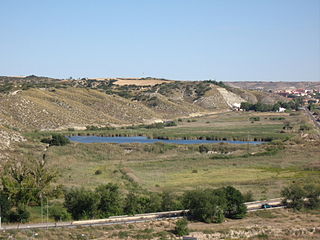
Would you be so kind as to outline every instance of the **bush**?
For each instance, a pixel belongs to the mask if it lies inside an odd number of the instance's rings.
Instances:
[[[252,121],[260,121],[260,117],[250,117],[249,120]]]
[[[70,143],[70,140],[66,137],[60,134],[53,134],[51,138],[45,138],[41,140],[41,142],[49,144],[51,146],[63,146]]]
[[[308,200],[305,204],[306,207],[310,209],[316,209],[320,208],[320,197],[319,199],[320,193],[320,185],[313,184],[309,184],[304,186],[304,189],[306,193],[306,197]]]
[[[175,230],[174,228],[174,233],[178,236],[188,235],[189,233],[188,225],[188,221],[184,218],[183,219],[179,219],[176,223]]]
[[[89,190],[85,190],[84,188],[73,188],[65,193],[65,202],[64,204],[68,211],[72,216],[75,220],[92,218],[96,215],[97,211],[97,207],[99,203],[99,197],[96,193]]]
[[[123,202],[122,195],[117,185],[110,183],[105,185],[100,185],[100,186],[96,188],[95,192],[99,195],[99,199],[98,210],[100,214],[98,214],[102,217],[106,217],[119,215],[123,214]]]
[[[249,191],[243,194],[244,202],[250,202],[254,201],[254,199],[252,191]]]
[[[302,124],[302,126],[301,124],[299,130],[302,131],[306,131],[310,130],[310,126],[306,124]]]
[[[208,147],[204,145],[200,145],[199,148],[199,152],[202,153],[207,153],[209,151]]]
[[[11,207],[11,203],[9,199],[9,195],[6,193],[2,191],[0,191],[0,204],[1,212],[1,216],[3,219],[3,221],[9,221],[8,216],[10,212]]]
[[[53,218],[54,218],[55,221],[66,221],[71,219],[71,217],[70,213],[68,213],[67,209],[62,206],[58,205],[54,205],[49,208],[49,216]]]
[[[183,195],[183,200],[184,208],[190,209],[190,214],[192,218],[209,223],[211,222],[218,223],[223,222],[225,216],[231,218],[235,219],[244,217],[246,213],[246,207],[244,204],[244,199],[241,193],[236,189],[230,186],[226,187],[217,189],[196,190],[187,192]]]
[[[223,189],[225,193],[227,205],[225,211],[225,216],[229,218],[236,219],[240,219],[244,217],[247,211],[246,207],[244,204],[244,199],[240,191],[231,186],[228,186]]]
[[[289,186],[284,188],[281,192],[281,196],[285,198],[284,199],[283,202],[285,206],[298,210],[302,209],[304,205],[304,199],[306,196],[306,194],[302,186],[301,186],[297,184],[293,184]]]
[[[24,207],[20,206],[18,208],[9,212],[8,218],[10,222],[16,222],[23,223],[27,222],[30,218],[30,212],[23,206]]]

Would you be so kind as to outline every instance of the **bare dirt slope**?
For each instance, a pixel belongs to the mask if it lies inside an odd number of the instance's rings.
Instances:
[[[246,101],[236,94],[210,83],[204,82],[174,82],[158,84],[153,86],[146,87],[134,86],[121,86],[115,85],[111,82],[88,80],[81,80],[73,87],[74,82],[64,85],[65,81],[62,82],[63,85],[56,85],[56,80],[53,86],[51,82],[31,82],[25,86],[23,80],[19,80],[16,84],[11,84],[8,92],[0,93],[0,124],[21,129],[50,129],[73,128],[83,128],[88,125],[106,126],[107,125],[125,125],[151,122],[156,119],[164,120],[216,111],[229,109],[235,103],[240,103]],[[41,84],[41,86],[35,84]]]

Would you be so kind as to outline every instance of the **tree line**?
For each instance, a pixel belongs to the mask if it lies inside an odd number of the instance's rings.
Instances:
[[[280,107],[283,108],[285,108],[287,110],[297,110],[302,106],[303,102],[301,98],[295,98],[294,100],[287,102],[282,102],[280,101],[274,104],[265,104],[260,102],[253,104],[246,102],[242,102],[240,108],[241,109],[245,110],[243,111],[247,111],[266,112],[279,111]]]
[[[301,184],[294,183],[286,187],[281,191],[281,195],[284,199],[283,204],[289,208],[292,208],[296,210],[307,209],[319,209],[320,207],[320,184],[313,183]]]
[[[29,220],[30,214],[27,207],[34,206],[40,206],[49,199],[64,199],[63,203],[58,203],[50,204],[50,217],[54,218],[56,221],[73,219],[78,220],[82,219],[103,218],[120,215],[131,215],[145,213],[177,210],[190,209],[190,217],[200,221],[211,222],[219,222],[223,221],[224,217],[233,218],[242,218],[246,212],[243,195],[236,189],[230,186],[222,188],[216,189],[195,190],[186,192],[179,196],[171,192],[166,191],[159,193],[140,190],[126,192],[122,191],[117,184],[110,183],[99,186],[92,190],[81,187],[75,188],[67,189],[62,186],[53,186],[58,173],[47,167],[47,162],[44,154],[41,160],[29,160],[12,162],[7,164],[1,173],[0,200],[1,214],[4,222],[25,222]]]

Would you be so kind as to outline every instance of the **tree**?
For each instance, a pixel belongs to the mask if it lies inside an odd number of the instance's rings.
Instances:
[[[241,218],[245,216],[246,212],[246,207],[244,204],[244,199],[241,193],[236,189],[230,186],[228,187],[216,189],[197,190],[186,192],[183,197],[183,204],[185,208],[189,209],[189,212],[192,218],[209,223],[211,222],[218,223],[223,223],[224,217],[235,218]]]
[[[29,205],[30,201],[39,204],[40,202],[40,195],[48,197],[52,194],[54,190],[51,185],[55,180],[57,176],[57,172],[47,167],[47,164],[44,157],[42,160],[31,159],[12,162],[8,162],[4,167],[1,178],[1,182],[3,190],[3,192],[7,194],[10,199],[15,206],[24,205]]]
[[[52,137],[50,138],[45,138],[41,140],[41,142],[49,144],[51,146],[63,146],[70,143],[70,140],[66,137],[60,134],[52,134]]]
[[[308,200],[305,204],[306,207],[312,209],[316,209],[320,208],[320,185],[318,184],[308,184],[304,186],[304,190],[306,194],[306,197]]]
[[[284,188],[281,192],[281,196],[285,198],[284,199],[283,202],[285,206],[298,210],[302,209],[304,205],[304,199],[306,196],[306,195],[305,191],[301,185],[296,184],[292,184],[289,186]]]
[[[244,199],[243,196],[240,191],[231,186],[228,186],[224,188],[225,195],[227,203],[226,202],[225,216],[229,218],[233,218],[237,219],[242,218],[246,215],[247,209],[244,203]]]
[[[182,208],[181,204],[177,197],[174,193],[167,191],[163,191],[161,195],[162,199],[161,210],[164,211],[170,211],[180,209]]]
[[[50,217],[54,218],[55,221],[66,221],[71,219],[71,215],[70,214],[67,210],[67,209],[60,205],[52,205],[49,209],[49,213]]]
[[[207,153],[209,151],[208,147],[204,145],[200,145],[199,148],[199,152],[202,153]]]
[[[127,196],[125,200],[125,205],[124,210],[125,214],[133,215],[138,213],[142,213],[140,204],[139,203],[139,197],[135,194],[131,192],[130,192]]]
[[[225,200],[224,196],[217,194],[219,192],[215,190],[205,189],[207,190],[197,190],[188,192],[183,196],[184,202],[184,206],[189,209],[191,217],[197,220],[203,221],[209,223],[213,222],[218,223],[223,221],[224,219]]]
[[[252,105],[253,104],[251,104],[247,102],[242,102],[240,106],[240,109],[243,109],[245,111],[249,111]]]
[[[9,214],[8,218],[10,222],[16,222],[23,223],[27,222],[30,218],[30,213],[26,208],[25,206],[19,206],[17,209],[13,210],[10,211]]]
[[[278,112],[281,106],[279,102],[277,102],[277,103],[273,105],[272,110],[273,111],[275,111],[276,112],[277,110]]]
[[[99,201],[99,195],[93,191],[87,190],[83,188],[72,188],[72,189],[66,192],[65,195],[65,200],[64,205],[71,214],[73,218],[73,219],[77,220],[82,219],[87,219],[92,218],[96,215],[98,207]]]
[[[160,194],[156,193],[149,193],[149,197],[150,201],[148,203],[145,208],[145,212],[147,213],[158,212],[162,211],[162,207],[161,209],[162,203],[162,199]]]
[[[174,228],[174,232],[177,236],[181,236],[189,234],[188,223],[188,222],[184,217],[183,219],[179,219],[176,223],[175,230]]]
[[[100,186],[96,188],[96,193],[100,196],[100,200],[98,205],[98,209],[100,213],[100,216],[105,217],[120,215],[123,213],[123,200],[118,186],[114,184],[110,183],[109,184],[103,185]]]
[[[2,191],[0,191],[0,201],[1,215],[2,219],[4,222],[8,221],[8,218],[10,210],[12,206],[10,201],[9,196],[8,194]]]

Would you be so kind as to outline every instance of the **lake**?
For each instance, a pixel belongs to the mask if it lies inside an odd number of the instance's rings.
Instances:
[[[165,143],[182,144],[201,144],[214,143],[218,143],[225,142],[223,143],[242,144],[261,144],[264,142],[258,141],[240,141],[208,140],[202,140],[198,139],[192,140],[174,139],[170,140],[160,139],[151,139],[143,136],[127,137],[110,137],[90,136],[70,136],[72,137],[68,137],[71,141],[83,143],[150,143],[161,142]]]

